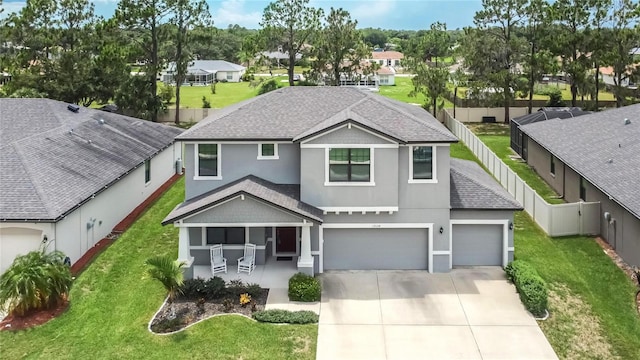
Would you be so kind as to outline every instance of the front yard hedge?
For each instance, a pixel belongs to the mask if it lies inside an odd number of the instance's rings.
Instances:
[[[311,276],[301,273],[297,273],[290,278],[288,292],[289,300],[292,301],[311,302],[320,301],[321,295],[321,286],[319,280]]]
[[[515,260],[507,265],[505,269],[508,277],[515,285],[521,300],[527,309],[535,316],[539,317],[544,315],[548,304],[548,292],[547,285],[537,272],[533,266],[522,260]]]
[[[319,316],[315,313],[311,311],[298,311],[294,312],[286,310],[274,309],[261,311],[253,313],[253,318],[259,322],[274,323],[303,324],[310,324],[318,322]]]

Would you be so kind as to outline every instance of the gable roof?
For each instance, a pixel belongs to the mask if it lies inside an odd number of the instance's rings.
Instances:
[[[397,139],[401,143],[440,142],[458,142],[457,138],[437,120],[425,110],[419,107],[353,88],[343,87],[312,87],[297,86],[282,88],[254,98],[226,107],[209,116],[179,136],[177,140],[234,140],[297,141],[305,138],[311,133],[319,133],[337,124],[352,121]]]
[[[230,183],[184,202],[176,207],[161,223],[164,225],[174,222],[231,199],[240,195],[246,195],[268,203],[282,210],[319,223],[322,223],[322,210],[300,201],[300,185],[276,184],[255,176],[250,175]]]
[[[134,118],[93,109],[80,107],[76,113],[69,110],[66,103],[47,99],[0,99],[0,197],[0,221],[17,220],[56,221],[99,192],[173,143],[175,136],[181,133],[181,129]]]
[[[218,71],[242,71],[246,67],[223,60],[195,60],[190,62],[186,72],[192,73],[201,72],[210,73],[214,73]],[[171,62],[167,67],[167,71],[175,71],[175,62]]]
[[[527,136],[550,152],[556,157],[637,217],[640,218],[640,103],[616,109],[613,109],[564,120],[552,120],[521,126],[520,128]],[[629,124],[625,125],[625,119],[629,120]]]
[[[403,53],[396,51],[375,51],[373,52],[372,53],[372,59],[380,60],[393,59],[403,59],[404,57]]]
[[[451,181],[450,190],[450,204],[452,209],[457,210],[521,210],[524,208],[502,186],[476,163],[472,161],[452,158],[450,161],[450,177]]]

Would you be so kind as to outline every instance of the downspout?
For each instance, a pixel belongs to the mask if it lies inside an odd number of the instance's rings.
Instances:
[[[566,200],[565,196],[566,186],[566,166],[563,161],[562,163],[563,165],[563,171],[562,194],[562,198]]]

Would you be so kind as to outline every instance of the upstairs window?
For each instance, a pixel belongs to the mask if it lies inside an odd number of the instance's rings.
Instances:
[[[259,144],[258,147],[258,155],[257,159],[259,160],[266,159],[277,159],[279,158],[278,153],[278,148],[277,144],[273,143],[265,143],[263,144]]]
[[[430,146],[412,146],[410,152],[411,157],[410,166],[410,182],[434,182],[436,178],[435,175],[434,147]]]
[[[150,182],[151,178],[151,161],[152,160],[148,159],[144,161],[145,175],[145,184],[147,184]]]
[[[196,154],[196,177],[220,177],[220,173],[219,144],[195,144]]]
[[[371,182],[371,161],[370,154],[371,150],[368,148],[331,148],[329,151],[329,182]]]

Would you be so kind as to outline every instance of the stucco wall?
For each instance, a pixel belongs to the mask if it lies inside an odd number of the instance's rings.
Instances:
[[[271,160],[258,160],[258,143],[251,144],[222,144],[219,156],[221,163],[221,180],[194,180],[195,171],[194,167],[195,157],[194,144],[185,144],[185,201],[248,175],[253,175],[278,184],[300,184],[300,156],[299,145],[282,143],[278,144],[278,153],[279,159]]]
[[[38,248],[43,247],[47,250],[51,250],[55,249],[54,231],[54,223],[41,223],[7,222],[5,223],[0,223],[0,274],[4,272],[11,264],[16,256],[25,254]],[[43,241],[46,235],[47,241]]]
[[[216,74],[216,79],[219,81],[226,80],[229,82],[237,82],[241,81],[241,77],[244,72],[244,70],[242,71],[229,71],[231,72],[223,71],[217,71]],[[232,79],[228,79],[227,76],[228,72],[232,74]]]

